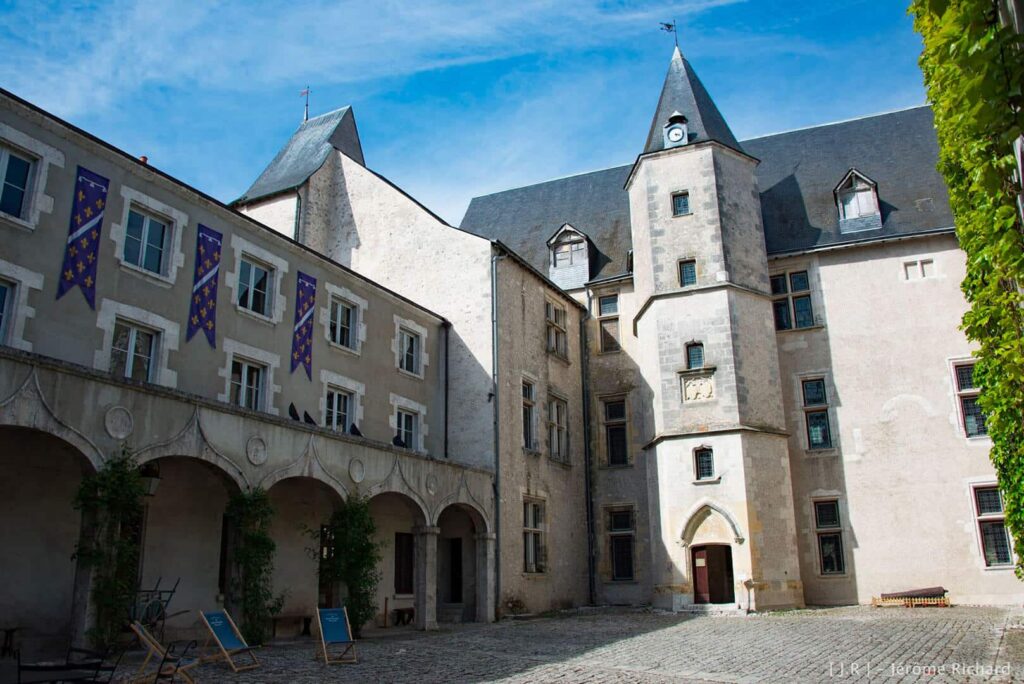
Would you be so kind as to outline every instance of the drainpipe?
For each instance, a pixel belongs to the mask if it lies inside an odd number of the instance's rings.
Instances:
[[[450,332],[451,327],[451,323],[447,320],[443,322],[444,338],[444,362],[443,366],[444,380],[443,396],[444,418],[443,451],[443,455],[446,461],[449,457],[449,390],[450,386],[449,377]]]
[[[492,253],[491,262],[491,305],[492,363],[492,380],[494,459],[495,472],[494,479],[494,516],[495,546],[495,616],[499,612],[501,596],[501,473],[499,419],[499,401],[498,306],[497,262],[506,258],[502,255]]]
[[[305,244],[303,240],[300,237],[302,203],[302,200],[300,189],[296,188],[296,209],[293,233],[293,238],[298,242]]]
[[[589,372],[589,356],[587,340],[587,322],[590,318],[590,313],[592,302],[591,290],[587,289],[587,310],[580,322],[581,372],[583,399],[584,444],[587,536],[588,554],[588,582],[589,604],[594,605],[596,601],[596,576],[594,502],[593,495],[590,403]]]

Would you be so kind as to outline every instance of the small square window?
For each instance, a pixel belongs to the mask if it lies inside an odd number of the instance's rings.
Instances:
[[[809,290],[809,279],[806,271],[801,271],[799,272],[794,272],[790,273],[790,286],[792,292],[800,292]]]
[[[705,480],[714,479],[715,473],[713,451],[709,448],[701,448],[694,451],[694,457],[696,480]]]
[[[958,388],[959,392],[977,389],[973,379],[974,364],[956,366],[955,370]]]
[[[695,260],[687,260],[679,262],[679,273],[680,285],[683,287],[694,286],[697,282],[696,264]]]
[[[609,531],[629,531],[633,530],[633,514],[632,510],[614,510],[609,513]]]
[[[819,501],[814,503],[815,511],[815,520],[817,528],[835,528],[840,526],[840,520],[839,509],[837,500],[830,500],[828,501]]]
[[[688,192],[680,192],[672,195],[673,216],[680,216],[690,214],[690,204]]]
[[[599,297],[599,315],[602,316],[614,315],[618,314],[618,294]]]
[[[803,394],[803,402],[805,406],[813,406],[826,404],[826,397],[824,380],[819,379],[813,380],[806,380],[802,382]]]
[[[809,445],[809,449],[826,449],[832,447],[828,413],[827,411],[815,411],[806,413],[806,420]]]
[[[985,515],[1002,514],[1004,510],[1001,494],[997,487],[976,488],[975,493],[978,515]]]
[[[773,295],[777,295],[788,294],[787,281],[787,277],[783,274],[770,277],[771,291]]]
[[[129,212],[125,232],[123,257],[125,262],[153,273],[162,274],[164,270],[164,259],[169,231],[169,221],[144,212],[133,207]]]
[[[611,421],[624,420],[626,417],[625,402],[620,400],[618,401],[610,401],[604,403],[605,413],[606,420]]]

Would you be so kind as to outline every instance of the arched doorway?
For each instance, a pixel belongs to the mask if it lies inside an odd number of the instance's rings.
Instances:
[[[486,580],[486,562],[480,563],[480,551],[477,537],[486,531],[482,517],[475,509],[463,504],[454,504],[445,508],[438,518],[437,581],[437,622],[470,622],[479,620],[478,607],[482,601],[486,603],[486,597],[480,598],[481,590]]]
[[[95,471],[89,460],[76,448],[51,434],[34,429],[4,426],[0,430],[0,514],[0,578],[0,613],[6,626],[19,627],[16,637],[24,658],[29,659],[63,653],[71,634],[76,565],[73,557],[81,532],[81,515],[74,507],[74,500],[83,477]]]
[[[274,512],[270,533],[276,545],[273,586],[274,595],[283,595],[284,601],[280,616],[311,617],[315,606],[337,605],[337,588],[320,581],[320,562],[323,552],[323,530],[341,501],[340,493],[322,481],[308,477],[292,477],[274,483],[267,492]],[[293,621],[282,622],[276,630],[276,635],[294,635],[304,631],[306,624],[300,618]]]
[[[167,606],[163,637],[170,640],[200,636],[204,630],[198,616],[199,610],[211,610],[223,604],[228,590],[228,544],[225,514],[230,497],[239,490],[239,486],[227,473],[205,460],[184,456],[154,458],[141,464],[143,474],[153,485],[144,501],[144,512],[139,584],[141,590],[176,588],[174,594]]]
[[[417,572],[423,562],[421,558],[423,539],[422,529],[426,523],[426,518],[420,505],[410,497],[397,492],[385,492],[373,496],[369,502],[370,511],[376,526],[376,538],[381,548],[381,578],[377,592],[377,616],[374,622],[378,626],[394,626],[412,621],[419,625],[427,616],[416,615],[417,606],[422,612],[422,597],[417,596],[418,585]]]
[[[731,546],[723,544],[706,544],[691,547],[691,563],[695,604],[732,604],[735,600]]]

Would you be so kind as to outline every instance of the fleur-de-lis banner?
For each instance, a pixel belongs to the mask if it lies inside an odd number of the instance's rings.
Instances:
[[[216,306],[220,263],[222,247],[222,234],[199,223],[197,234],[195,268],[187,330],[186,341],[190,341],[197,331],[202,330],[211,347],[215,347]]]
[[[316,279],[299,271],[297,279],[294,332],[292,349],[291,372],[295,371],[300,364],[304,366],[308,377],[311,381],[311,363],[313,318],[316,290]]]
[[[90,308],[95,309],[95,293],[99,245],[109,184],[109,180],[82,167],[78,167],[72,212],[62,269],[58,284],[57,295],[58,299],[76,286],[80,288]]]

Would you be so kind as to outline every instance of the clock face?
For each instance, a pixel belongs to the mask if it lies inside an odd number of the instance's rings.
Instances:
[[[682,140],[683,134],[683,129],[680,127],[672,127],[668,132],[668,139],[672,142],[678,142]]]

